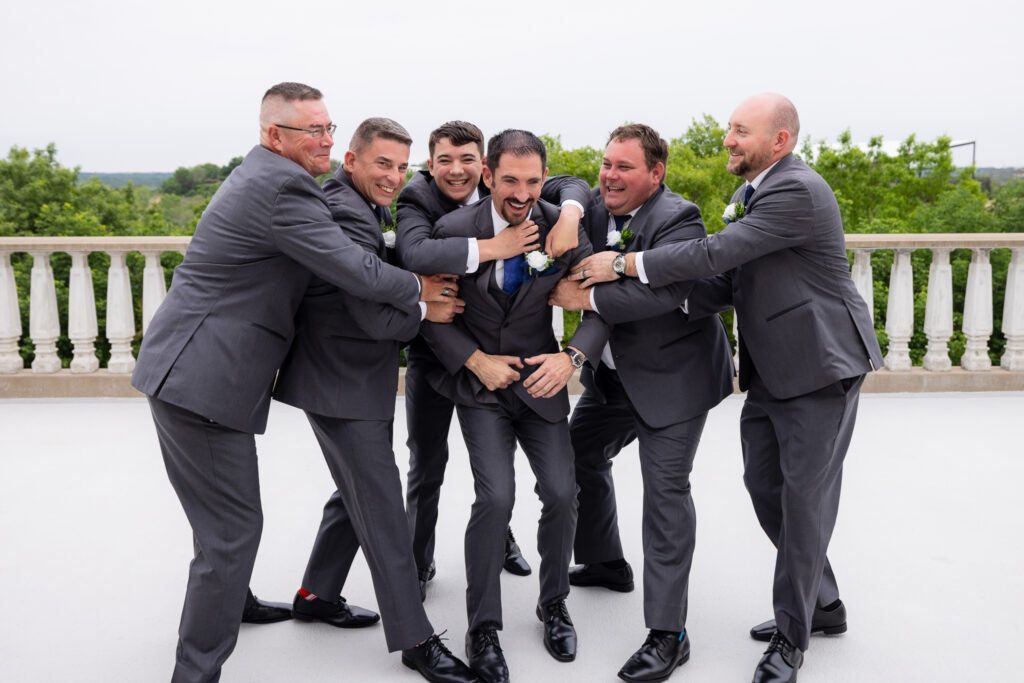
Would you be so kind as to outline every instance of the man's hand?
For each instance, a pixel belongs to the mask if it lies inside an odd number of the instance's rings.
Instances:
[[[452,297],[447,297],[443,302],[426,302],[427,311],[424,319],[436,323],[450,323],[454,318],[454,316],[463,312],[465,308],[465,302],[460,299]]]
[[[493,355],[487,354],[478,349],[465,361],[465,367],[475,374],[488,390],[493,391],[507,387],[520,379],[520,374],[513,367],[521,369],[525,367],[517,356]]]
[[[424,302],[445,302],[448,298],[457,296],[459,286],[457,282],[457,276],[449,274],[433,274],[431,275],[416,275],[420,280],[422,289],[421,293],[420,300]]]
[[[548,304],[554,306],[558,306],[566,310],[574,311],[579,310],[592,310],[590,298],[590,292],[586,289],[582,288],[568,278],[560,280],[550,294]]]
[[[613,281],[621,277],[612,269],[612,263],[619,254],[614,251],[602,251],[588,256],[572,267],[568,280],[580,281],[579,288],[585,288],[601,282]]]
[[[575,369],[568,354],[562,352],[547,354],[543,354],[525,359],[526,364],[541,366],[527,378],[523,385],[534,398],[550,398],[554,396],[565,386]]]
[[[501,231],[498,235],[492,238],[477,240],[481,263],[489,261],[506,259],[539,248],[538,234],[539,228],[535,222],[530,219],[516,226],[510,226]]]
[[[577,247],[579,242],[578,233],[578,227],[582,216],[582,212],[579,207],[573,204],[566,204],[562,209],[558,220],[547,235],[544,251],[552,258],[556,258],[569,250]]]

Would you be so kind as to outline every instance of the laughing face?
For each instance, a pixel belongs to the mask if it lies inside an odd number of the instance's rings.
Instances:
[[[632,138],[623,140],[612,140],[607,145],[599,174],[599,190],[607,210],[613,215],[625,215],[642,205],[659,187],[664,176],[665,168],[661,162],[656,163],[653,168],[648,168],[642,146],[638,139]]]
[[[517,225],[525,220],[540,195],[542,187],[547,175],[547,171],[538,153],[519,157],[507,152],[501,156],[498,166],[492,171],[487,167],[483,168],[484,180],[490,189],[493,204],[500,216],[511,225]]]
[[[377,136],[371,143],[358,152],[349,149],[344,155],[344,169],[361,195],[378,206],[390,206],[404,183],[408,166],[409,146],[401,142]]]
[[[330,152],[334,143],[332,135],[326,133],[316,139],[306,132],[272,126],[278,131],[277,136],[272,143],[276,152],[301,166],[314,177],[330,171]],[[310,129],[316,127],[327,127],[332,123],[323,100],[298,100],[284,105],[282,115],[285,120],[276,122],[293,128]]]
[[[764,103],[764,98],[755,97],[744,101],[733,113],[729,121],[727,134],[722,144],[729,152],[727,170],[732,174],[743,177],[749,181],[753,180],[776,159],[781,148],[771,115],[772,109]]]
[[[479,146],[474,142],[454,147],[449,138],[442,138],[436,142],[433,155],[427,164],[438,188],[443,194],[459,204],[464,204],[472,195],[479,183],[482,174],[483,160]]]

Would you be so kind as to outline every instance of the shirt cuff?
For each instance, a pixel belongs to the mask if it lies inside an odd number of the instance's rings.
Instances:
[[[470,274],[474,273],[479,269],[480,259],[478,242],[477,238],[468,238],[468,250],[467,257],[466,274]]]
[[[643,263],[644,252],[641,251],[636,253],[634,264],[636,268],[638,277],[641,282],[645,284],[649,284],[649,281],[646,275]]]
[[[683,312],[684,313],[688,315],[689,311],[688,310],[688,298],[682,302],[682,303],[680,307]]]
[[[599,312],[596,303],[596,297],[595,295],[596,291],[596,287],[591,287],[589,294],[589,299],[591,307],[594,312],[599,314]]]
[[[421,323],[425,318],[427,313],[427,306],[426,302],[420,301],[419,306],[421,315],[420,319]]]
[[[581,213],[581,217],[585,214],[585,210],[583,206],[579,201],[573,199],[569,199],[562,202],[560,206],[564,207],[567,205],[575,206],[579,209]]]

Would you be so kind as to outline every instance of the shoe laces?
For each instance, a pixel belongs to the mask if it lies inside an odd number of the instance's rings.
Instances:
[[[444,643],[443,640],[447,640],[447,638],[441,638],[447,633],[447,629],[439,634],[432,635],[424,644],[423,647],[427,648],[426,654],[429,659],[432,667],[436,666],[442,656],[454,657],[451,652]]]
[[[560,617],[566,621],[571,621],[566,605],[565,600],[560,600],[554,603],[550,603],[542,608],[546,618],[545,621],[549,621],[555,617]]]
[[[502,651],[497,634],[496,629],[482,629],[476,632],[474,640],[476,646],[475,648],[476,652],[480,652],[488,646],[495,648],[500,653]]]
[[[774,652],[778,652],[785,657],[789,657],[792,653],[795,647],[789,642],[787,638],[777,631],[775,631],[764,654],[768,654]]]

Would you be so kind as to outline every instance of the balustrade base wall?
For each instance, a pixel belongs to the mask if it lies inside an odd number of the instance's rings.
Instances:
[[[917,366],[909,371],[895,372],[883,369],[869,374],[861,390],[866,393],[967,392],[1024,391],[1024,371],[1009,371],[996,367],[988,371],[968,371],[958,367],[945,372],[930,372]],[[16,374],[0,375],[0,399],[75,398],[141,398],[142,394],[130,386],[129,375],[112,373],[105,369],[89,374],[72,373],[68,368],[52,374],[38,374],[26,369]],[[583,389],[576,375],[568,383],[569,394],[580,395]],[[404,395],[404,368],[400,371],[398,395]],[[739,392],[738,383],[734,391]]]

